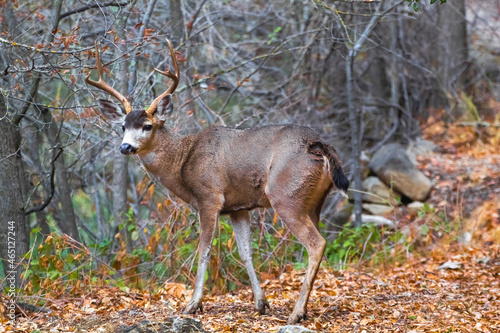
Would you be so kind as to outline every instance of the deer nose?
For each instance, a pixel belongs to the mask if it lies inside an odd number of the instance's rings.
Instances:
[[[132,147],[133,146],[127,143],[122,143],[120,147],[120,152],[125,155],[128,155],[135,152],[136,150],[136,149]]]

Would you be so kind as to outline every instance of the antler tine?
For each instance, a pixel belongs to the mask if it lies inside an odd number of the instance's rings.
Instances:
[[[156,68],[155,69],[157,72],[168,77],[173,80],[172,85],[162,94],[155,99],[151,104],[147,111],[148,113],[152,114],[156,109],[159,103],[162,99],[168,95],[173,93],[178,86],[180,74],[179,73],[179,69],[176,57],[172,46],[169,40],[167,38],[167,42],[170,50],[173,66],[174,66],[175,74],[168,69],[166,71],[162,71]]]
[[[97,41],[96,39],[95,44],[96,55],[95,53],[97,71],[98,71],[99,81],[94,81],[90,79],[91,72],[90,71],[85,79],[86,83],[106,92],[111,95],[117,98],[123,105],[127,114],[131,112],[132,108],[131,104],[128,99],[112,87],[106,83],[103,79],[103,70],[98,47]]]

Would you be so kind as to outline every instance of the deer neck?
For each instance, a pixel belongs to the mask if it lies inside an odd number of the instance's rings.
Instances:
[[[183,136],[172,132],[166,128],[159,128],[155,134],[152,144],[152,148],[147,154],[139,157],[147,170],[166,187],[178,195],[182,197],[181,193],[183,189],[177,189],[178,185],[182,184],[181,173],[181,169],[188,155],[187,152],[192,148],[191,140]]]
[[[172,172],[176,169],[178,162],[179,155],[182,153],[182,136],[172,132],[165,128],[161,128],[157,130],[151,143],[152,150],[140,156],[140,158],[147,170],[155,176],[158,177],[165,173],[163,170]]]

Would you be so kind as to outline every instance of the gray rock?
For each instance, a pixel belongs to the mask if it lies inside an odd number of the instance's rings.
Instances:
[[[371,161],[369,166],[371,171],[375,174],[386,184],[414,201],[423,201],[429,195],[432,185],[430,180],[412,164],[404,148],[396,144],[389,144],[384,146],[376,152]]]
[[[285,325],[287,326],[283,326],[278,329],[277,333],[305,333],[316,332],[301,326],[291,325]]]
[[[396,225],[395,224],[394,222],[384,217],[380,216],[362,214],[361,217],[362,223],[365,224],[372,223],[378,226],[384,226],[389,228],[394,229]],[[356,219],[355,218],[354,213],[351,217],[352,220]]]
[[[375,215],[386,215],[392,213],[394,210],[394,208],[390,206],[378,204],[374,204],[362,203],[362,208],[369,213]]]
[[[362,200],[365,202],[388,204],[396,206],[399,204],[395,197],[397,194],[392,191],[377,177],[372,176],[365,179],[362,183],[362,191],[367,193],[362,193]]]
[[[416,157],[420,156],[424,156],[428,157],[432,155],[436,151],[438,147],[431,141],[420,138],[415,139],[417,140],[411,142],[407,150],[407,154],[414,165],[417,165]]]
[[[331,220],[334,226],[343,227],[344,225],[350,221],[350,217],[353,211],[354,207],[355,206],[349,203],[348,203],[343,204],[343,205],[340,210],[339,210],[333,215]]]
[[[134,325],[130,326],[125,326],[123,325],[116,328],[115,332],[120,333],[195,333],[204,332],[201,321],[197,319],[185,317],[187,318],[176,317],[169,317],[164,320],[160,322],[142,321]]]
[[[420,212],[423,207],[424,207],[424,203],[423,203],[419,201],[414,201],[407,205],[408,211],[412,214],[418,214],[419,210]]]

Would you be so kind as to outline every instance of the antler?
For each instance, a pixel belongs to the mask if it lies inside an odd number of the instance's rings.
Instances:
[[[173,80],[172,85],[162,94],[155,99],[151,104],[147,111],[148,113],[152,114],[156,109],[160,101],[165,97],[170,94],[174,92],[178,85],[179,81],[179,69],[176,57],[170,41],[167,38],[167,42],[170,50],[173,66],[174,66],[175,74],[168,69],[166,71],[162,71],[156,68],[155,69],[157,72],[168,77]]]
[[[89,72],[85,80],[86,83],[91,85],[106,92],[111,95],[117,98],[123,105],[127,114],[131,112],[132,108],[131,104],[126,97],[125,97],[120,93],[112,87],[106,83],[103,79],[103,70],[98,47],[96,39],[95,44],[95,50],[96,66],[98,71],[99,81],[94,81],[90,79],[91,72]]]

